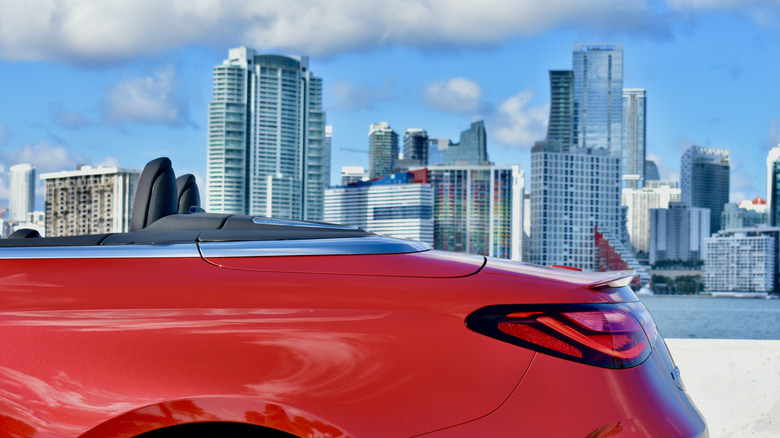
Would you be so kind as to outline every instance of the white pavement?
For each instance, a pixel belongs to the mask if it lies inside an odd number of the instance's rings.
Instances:
[[[752,437],[780,437],[780,340],[731,340],[709,339],[666,339],[668,346],[676,363],[680,369],[683,382],[697,406],[707,421],[711,438]]]

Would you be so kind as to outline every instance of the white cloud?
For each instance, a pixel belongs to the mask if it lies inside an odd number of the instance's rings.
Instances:
[[[0,59],[54,60],[72,63],[101,62],[160,52],[176,47],[195,44],[220,46],[246,44],[261,50],[271,49],[322,56],[380,46],[403,45],[419,47],[492,44],[516,35],[535,35],[556,27],[577,27],[609,32],[646,32],[662,19],[648,6],[649,0],[552,0],[540,1],[482,0],[389,0],[381,2],[367,2],[363,0],[293,0],[270,2],[227,0],[115,0],[108,2],[89,0],[31,0],[24,2],[4,1],[0,7]]]
[[[120,82],[113,87],[107,90],[103,104],[103,114],[106,121],[117,124],[128,123],[158,123],[170,125],[181,125],[190,123],[187,105],[177,93],[178,81],[172,68],[167,68],[156,72],[150,75]]]
[[[667,4],[671,10],[689,15],[694,13],[705,12],[730,12],[744,14],[751,18],[758,24],[764,26],[777,25],[780,18],[780,3],[775,0],[667,0]]]
[[[118,159],[110,156],[105,158],[102,162],[98,163],[97,166],[108,167],[121,167]]]
[[[528,106],[534,94],[531,90],[525,90],[506,100],[499,105],[493,117],[491,125],[492,136],[498,141],[509,146],[532,147],[536,141],[543,140],[546,134],[549,110],[549,104],[538,106]]]
[[[0,153],[0,205],[7,205],[9,180],[5,171],[15,164],[30,163],[35,167],[37,175],[44,173],[68,170],[76,170],[79,164],[88,164],[89,160],[82,156],[69,153],[65,146],[55,145],[45,141],[35,144],[29,144],[11,151]],[[45,189],[43,180],[36,178],[36,202],[39,209],[43,208],[42,201]]]
[[[85,157],[69,153],[65,147],[52,145],[47,142],[41,142],[34,145],[29,144],[10,152],[6,156],[2,157],[7,167],[20,163],[31,163],[36,168],[36,172],[41,173],[52,172],[66,170],[76,170],[78,164],[82,164],[86,163]]]
[[[341,81],[334,83],[331,87],[330,92],[332,105],[335,109],[348,110],[357,110],[372,109],[377,103],[388,100],[393,96],[393,92],[395,85],[393,79],[387,79],[378,87],[365,84],[355,84],[351,82]]]
[[[481,87],[477,83],[461,77],[456,77],[443,82],[440,82],[427,86],[423,92],[423,96],[427,104],[431,107],[438,110],[452,113],[476,116],[482,112],[484,105],[482,99],[484,93]]]

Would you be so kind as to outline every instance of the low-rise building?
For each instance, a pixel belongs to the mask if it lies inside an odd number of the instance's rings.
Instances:
[[[395,237],[417,240],[433,244],[433,192],[431,184],[415,183],[414,174],[404,172],[389,175],[374,181],[359,181],[348,185],[328,188],[325,192],[324,218],[326,222],[357,226],[366,230]]]

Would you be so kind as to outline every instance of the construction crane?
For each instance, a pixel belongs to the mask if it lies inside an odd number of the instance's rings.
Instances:
[[[367,150],[351,148],[341,148],[338,150],[342,151],[359,153],[363,153],[366,154],[370,152]]]

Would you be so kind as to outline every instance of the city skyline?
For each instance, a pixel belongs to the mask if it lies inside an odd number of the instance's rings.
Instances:
[[[8,172],[11,165],[30,161],[41,173],[71,169],[77,164],[110,165],[140,169],[146,161],[160,155],[170,155],[178,173],[194,172],[205,188],[208,104],[211,100],[212,67],[221,61],[228,47],[249,46],[263,53],[310,56],[311,70],[323,79],[323,102],[328,124],[333,125],[331,184],[337,184],[342,165],[368,166],[367,126],[385,120],[400,133],[410,128],[425,129],[430,137],[454,139],[474,121],[485,119],[489,158],[498,165],[518,164],[528,172],[532,142],[545,138],[549,113],[549,71],[571,68],[572,43],[621,42],[624,49],[623,87],[647,89],[647,159],[656,159],[663,179],[679,179],[679,155],[691,144],[732,150],[731,201],[765,196],[765,156],[780,140],[780,113],[778,91],[769,86],[776,69],[779,7],[748,1],[743,8],[720,2],[616,2],[610,12],[583,12],[582,5],[498,3],[487,15],[458,13],[430,4],[430,11],[451,24],[469,18],[469,31],[455,36],[431,19],[422,39],[411,26],[397,26],[405,15],[401,9],[371,26],[341,30],[330,27],[333,20],[322,20],[320,26],[288,40],[274,25],[266,36],[250,32],[223,33],[209,40],[209,25],[228,27],[238,11],[196,29],[166,7],[152,9],[138,4],[135,13],[121,18],[101,8],[82,13],[97,14],[93,21],[107,24],[126,40],[123,45],[93,29],[87,45],[69,28],[52,27],[43,20],[25,21],[25,12],[1,7],[9,22],[27,23],[12,36],[8,27],[0,31],[3,106],[0,110],[0,163],[4,172],[0,187],[0,202],[7,206]],[[144,36],[132,31],[120,32],[152,13],[169,18],[172,25]],[[328,14],[356,18],[357,3],[343,11],[325,8]],[[64,23],[78,14],[65,8],[57,13]],[[302,25],[290,11],[279,10],[279,17]],[[385,39],[360,37],[394,29]],[[569,11],[547,17],[547,6]],[[42,186],[39,179],[36,209],[41,210]],[[43,7],[35,12],[44,18],[54,13]],[[499,25],[489,27],[490,17],[502,17]],[[250,20],[244,20],[242,30],[256,29]],[[354,32],[347,38],[338,38],[348,30]],[[74,38],[56,38],[63,33]]]

